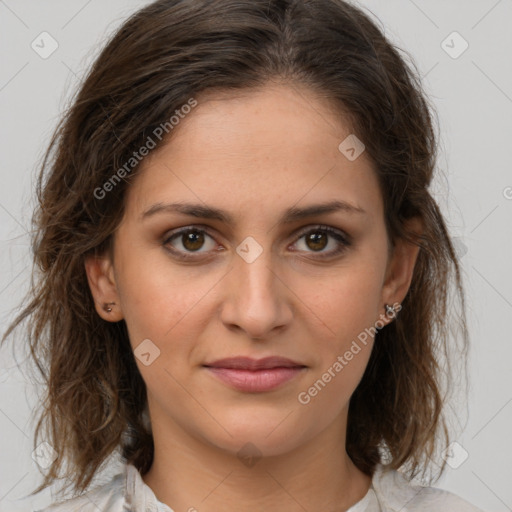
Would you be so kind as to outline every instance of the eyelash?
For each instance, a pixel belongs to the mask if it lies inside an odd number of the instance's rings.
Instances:
[[[305,235],[319,232],[326,233],[338,241],[339,244],[337,249],[331,251],[326,255],[317,256],[316,259],[325,259],[334,257],[342,254],[346,249],[352,245],[350,237],[342,232],[329,226],[321,225],[316,225],[318,226],[309,227],[302,230],[297,234],[297,238],[295,243]],[[201,226],[188,226],[175,231],[165,238],[163,245],[166,246],[173,240],[181,235],[192,232],[195,233],[202,233],[208,235],[213,239],[213,236],[209,234],[208,229],[205,229]],[[200,253],[184,253],[175,249],[171,249],[166,247],[168,251],[180,259],[188,261],[198,260],[198,257],[191,254],[202,254]],[[325,254],[323,253],[315,253],[318,254]]]

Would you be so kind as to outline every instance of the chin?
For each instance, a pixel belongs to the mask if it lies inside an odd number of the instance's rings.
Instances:
[[[219,423],[224,426],[231,436],[223,430],[214,438],[209,437],[209,442],[222,449],[240,458],[253,455],[260,457],[279,456],[291,451],[305,441],[304,439],[307,429],[303,424],[300,430],[294,422],[289,422],[285,419],[290,412],[280,408],[273,414],[263,415],[261,411],[256,411],[252,414],[244,414],[244,420],[240,421],[241,413],[236,414],[232,421],[228,421],[227,417],[219,418]]]
[[[268,433],[261,433],[261,435],[253,435],[245,433],[247,435],[236,435],[229,439],[217,440],[212,440],[216,447],[236,457],[245,465],[251,467],[251,461],[256,461],[262,457],[270,457],[283,455],[291,451],[299,445],[299,441],[287,436],[285,443],[282,439],[271,439],[267,437]]]

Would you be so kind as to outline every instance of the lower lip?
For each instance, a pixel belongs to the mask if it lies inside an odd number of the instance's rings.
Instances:
[[[251,370],[236,369],[212,367],[206,367],[211,373],[227,384],[241,391],[248,392],[263,392],[272,390],[291,380],[298,375],[305,367],[296,367],[290,368],[282,367],[269,369]]]

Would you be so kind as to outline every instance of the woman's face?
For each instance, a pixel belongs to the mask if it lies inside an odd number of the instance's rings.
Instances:
[[[199,440],[236,454],[249,441],[262,455],[279,455],[302,445],[328,428],[344,434],[348,403],[365,370],[373,344],[373,327],[385,325],[383,304],[402,300],[409,283],[405,273],[400,284],[392,280],[382,200],[375,174],[365,152],[350,139],[339,147],[351,133],[332,109],[306,89],[277,85],[235,94],[197,97],[198,106],[174,128],[173,138],[149,155],[127,191],[125,215],[114,238],[113,267],[107,266],[111,288],[104,284],[100,300],[117,302],[112,313],[98,310],[105,319],[125,319],[139,370],[146,383],[153,431],[167,432],[175,438]],[[300,369],[234,370],[213,370],[207,366],[218,360],[237,356],[255,359],[277,356],[292,360]],[[308,214],[306,210],[336,203],[346,206]],[[196,211],[197,215],[167,207],[174,202]],[[225,219],[207,213],[220,210]],[[184,228],[192,229],[188,236],[177,232]]]

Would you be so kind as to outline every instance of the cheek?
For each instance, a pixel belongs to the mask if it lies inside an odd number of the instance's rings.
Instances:
[[[220,276],[213,273],[192,276],[191,271],[181,268],[171,273],[168,267],[159,271],[158,266],[148,266],[148,270],[140,272],[140,267],[133,266],[136,276],[123,291],[123,309],[129,337],[139,371],[150,393],[159,401],[165,402],[170,395],[183,408],[190,398],[179,383],[188,382],[195,374],[195,366],[203,360],[201,345],[198,341],[202,339],[215,312],[212,302]],[[142,343],[147,345],[151,354],[149,366],[137,355],[148,352]],[[194,395],[199,399],[203,391],[199,388],[194,391]]]
[[[197,358],[194,354],[208,315],[205,308],[208,301],[206,295],[215,282],[212,276],[193,279],[186,271],[181,270],[171,273],[168,269],[147,263],[143,267],[134,260],[134,264],[124,265],[122,278],[124,285],[121,297],[125,322],[138,369],[149,390],[153,395],[165,398],[170,394],[177,397],[182,397],[182,389],[178,383],[188,379],[190,366]],[[148,352],[150,357],[140,357]]]
[[[191,268],[181,267],[173,267],[163,254],[161,248],[143,253],[132,252],[129,258],[124,258],[118,262],[119,269],[119,282],[123,285],[118,287],[122,304],[123,312],[133,343],[137,343],[139,339],[154,338],[156,342],[165,343],[170,338],[176,339],[176,332],[188,325],[188,320],[190,313],[201,307],[201,302],[218,280],[218,276],[208,273],[199,274]]]
[[[315,344],[316,362],[311,374],[296,399],[300,405],[309,408],[309,413],[321,422],[328,423],[344,408],[348,405],[351,396],[362,378],[370,357],[373,346],[374,326],[376,321],[375,312],[378,308],[378,279],[367,272],[353,272],[329,285],[325,293],[310,296],[310,303],[314,305],[314,314],[308,314],[315,326],[311,331],[317,340]]]
[[[324,280],[316,287],[312,287],[310,282],[303,281],[297,282],[298,287],[294,290],[305,306],[304,313],[310,320],[316,330],[322,333],[322,338],[331,339],[340,349],[350,338],[355,337],[363,330],[373,325],[378,318],[381,276],[378,270],[370,264],[360,264],[340,268],[338,272],[331,272],[329,278]]]
[[[326,285],[321,288],[322,292],[311,293],[311,287],[303,287],[298,293],[302,293],[303,301],[309,307],[304,309],[304,314],[309,318],[310,331],[315,341],[316,364],[301,390],[302,394],[297,397],[299,404],[309,408],[314,416],[329,422],[348,402],[350,397],[362,378],[370,357],[373,346],[374,327],[378,316],[381,276],[380,261],[361,258],[357,264],[347,266],[332,274]]]

